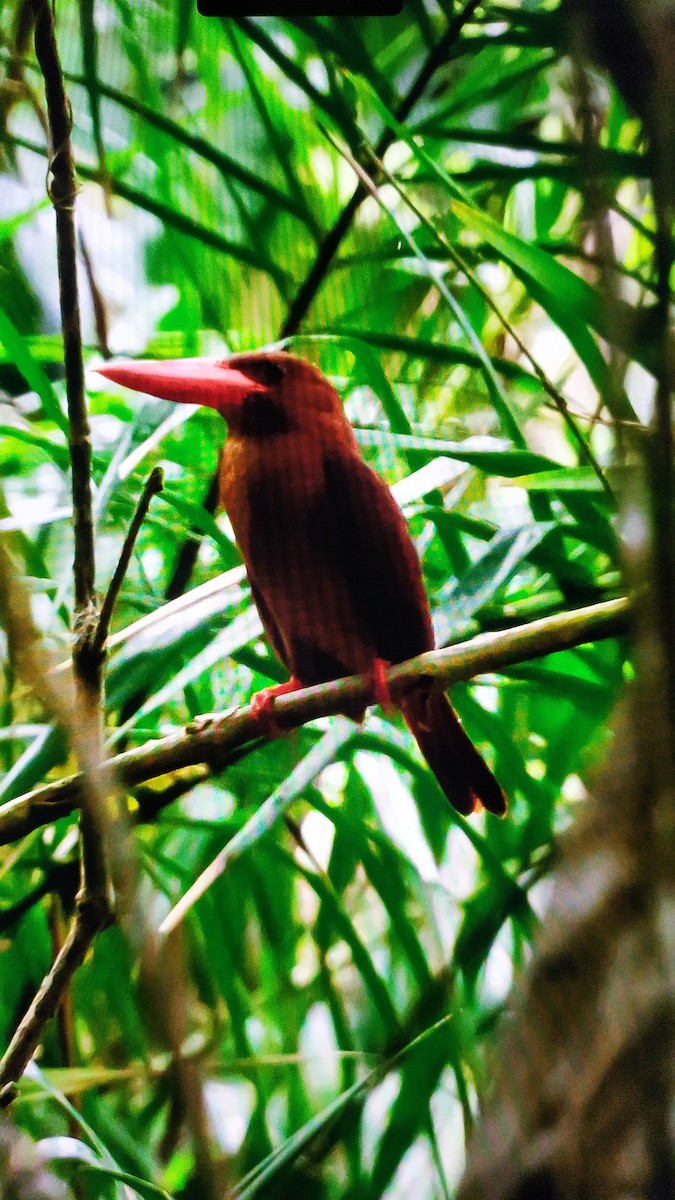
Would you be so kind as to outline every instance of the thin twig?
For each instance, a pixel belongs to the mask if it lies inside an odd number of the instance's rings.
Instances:
[[[95,584],[95,550],[91,482],[91,435],[86,402],[77,276],[76,233],[74,212],[77,184],[71,142],[72,117],[64,86],[56,38],[53,13],[47,0],[32,0],[35,23],[35,50],[44,78],[51,147],[49,194],[55,210],[59,287],[69,425],[69,445],[71,464],[75,552],[73,565],[75,598],[73,663],[76,694],[76,718],[89,728],[92,758],[102,757],[102,654],[95,642],[97,623]],[[101,814],[84,805],[81,820],[82,888],[92,895],[107,896],[108,876],[102,839]]]
[[[0,1073],[0,1107],[6,1106],[16,1095],[15,1082],[21,1077],[38,1045],[45,1026],[54,1016],[75,972],[82,963],[95,937],[111,920],[109,907],[97,897],[91,898],[80,893],[77,900],[76,916],[71,925],[61,950],[15,1033],[2,1061]]]
[[[49,167],[51,178],[49,192],[56,214],[57,254],[64,349],[65,374],[70,428],[75,549],[75,591],[76,613],[86,612],[95,603],[95,556],[91,493],[91,437],[86,403],[77,279],[74,208],[77,186],[71,142],[72,119],[63,81],[56,41],[53,16],[48,0],[31,0],[35,17],[35,48],[44,79],[50,132],[51,156]]]
[[[483,286],[474,270],[441,232],[434,221],[425,214],[408,195],[403,185],[385,168],[383,163],[373,155],[373,166],[379,178],[373,178],[361,163],[357,161],[349,149],[338,142],[327,129],[319,126],[333,147],[348,163],[369,193],[390,217],[392,212],[383,202],[379,190],[380,182],[388,182],[422,224],[438,241],[458,268],[469,278],[486,305],[495,315],[522,355],[530,365],[535,376],[566,424],[579,450],[580,456],[592,469],[607,495],[613,499],[613,492],[602,470],[585,439],[577,427],[564,398],[532,355],[512,324],[506,317],[487,289]],[[433,281],[438,283],[437,276],[432,276]],[[410,238],[411,247],[415,245],[414,240]]]
[[[290,306],[279,334],[280,339],[296,335],[320,287],[340,246],[348,232],[361,205],[368,195],[368,190],[359,182],[354,192],[318,249],[316,259]],[[464,26],[473,16],[482,0],[469,0],[449,24],[445,33],[434,46],[408,91],[395,110],[396,119],[400,122],[405,121],[435,73],[445,60],[449,49],[458,38]],[[167,601],[176,598],[185,588],[191,576],[199,551],[200,539],[189,538],[181,545],[173,575],[166,593]],[[214,513],[217,504],[218,492],[218,471],[212,477],[203,503],[207,512]],[[385,129],[375,149],[376,156],[382,158],[396,136],[391,130]],[[247,26],[247,18],[242,18],[239,23],[244,31]]]
[[[39,633],[32,620],[28,593],[4,541],[0,538],[0,620],[6,631],[9,650],[18,675],[51,714],[56,722],[67,731],[82,770],[77,780],[82,808],[91,811],[106,793],[107,772],[89,738],[87,720],[78,720],[77,695],[72,672],[57,676]],[[14,1094],[13,1086],[24,1070],[38,1043],[45,1024],[54,1014],[62,1000],[74,971],[82,961],[94,937],[111,920],[106,893],[102,888],[87,892],[83,886],[77,899],[76,914],[61,951],[19,1026],[0,1064],[0,1106],[10,1102]]]
[[[280,338],[295,336],[319,289],[340,245],[350,228],[359,208],[368,195],[368,190],[360,180],[355,190],[332,229],[328,232],[318,251],[315,261],[289,309],[280,334]],[[482,0],[469,0],[447,27],[446,31],[433,48],[407,93],[396,108],[395,117],[399,123],[405,122],[438,68],[443,64],[450,48],[459,36],[464,26],[473,16]],[[394,140],[395,132],[385,128],[374,150],[376,157],[382,159]]]
[[[44,76],[52,151],[50,195],[56,212],[57,249],[68,412],[75,541],[75,612],[73,654],[74,708],[68,728],[78,750],[85,783],[81,796],[82,810],[80,819],[81,885],[73,920],[63,947],[14,1036],[0,1066],[0,1104],[12,1101],[16,1083],[37,1047],[46,1022],[52,1018],[95,936],[111,921],[108,860],[116,892],[118,910],[139,944],[142,964],[151,955],[146,921],[139,905],[125,816],[121,809],[115,810],[116,795],[103,760],[102,682],[107,633],[115,601],[127,568],[137,534],[153,493],[161,489],[161,472],[153,472],[131,527],[99,619],[95,590],[95,551],[91,485],[91,438],[86,404],[77,283],[76,238],[74,212],[76,181],[70,136],[72,124],[59,58],[50,0],[31,0],[35,21],[35,50]],[[200,1077],[181,1071],[182,1093],[190,1112],[198,1176],[210,1200],[223,1194],[223,1179],[212,1163]],[[173,1044],[179,1071],[181,1049]]]
[[[111,355],[108,338],[108,317],[104,295],[98,285],[95,274],[93,262],[89,253],[86,241],[80,230],[78,241],[91,298],[98,349],[105,359],[109,359]],[[109,189],[104,189],[104,194],[109,204]]]
[[[108,634],[113,611],[119,592],[126,575],[137,538],[153,497],[162,491],[164,478],[162,467],[155,467],[146,481],[145,485],[125,538],[118,563],[112,578],[102,606],[94,640],[94,648],[103,653]]]
[[[96,934],[111,921],[105,839],[115,819],[105,806],[111,793],[110,779],[102,766],[103,750],[101,697],[103,655],[95,643],[97,621],[95,587],[95,555],[91,484],[91,438],[86,402],[77,280],[76,238],[74,208],[77,187],[70,137],[72,122],[60,65],[52,11],[47,0],[32,0],[36,53],[44,78],[51,147],[49,194],[55,210],[59,286],[68,408],[75,546],[74,569],[75,611],[72,679],[74,686],[69,703],[53,694],[51,707],[67,730],[81,766],[81,884],[74,917],[62,949],[24,1017],[0,1063],[0,1103],[7,1104],[13,1099],[15,1081],[21,1076],[37,1046],[45,1026],[58,1009],[75,970],[81,964]],[[15,644],[27,646],[26,665],[35,666],[42,652],[38,633],[31,628],[28,637],[15,631]],[[23,606],[30,626],[30,609],[27,601]],[[18,610],[15,598],[6,605]]]
[[[91,736],[92,712],[82,714],[73,670],[67,670],[65,681],[48,659],[39,634],[32,622],[28,595],[2,540],[0,540],[0,615],[18,672],[68,734],[83,771],[78,777],[84,818],[98,810],[104,815],[106,797],[112,793],[113,771],[101,763],[101,740]],[[81,964],[94,939],[112,920],[108,898],[104,840],[92,817],[87,845],[89,857],[82,856],[81,887],[77,898],[75,915],[61,950],[19,1026],[0,1064],[0,1107],[10,1103],[15,1095],[15,1083],[25,1069],[40,1040],[45,1025],[54,1016],[65,997],[73,974]],[[162,473],[158,467],[149,478],[123,548],[119,565],[106,598],[109,618],[133,548],[134,541],[153,495],[161,489]],[[118,897],[130,891],[123,876],[129,873],[129,864],[126,860],[125,829],[117,814],[111,813],[109,817],[99,817],[104,835],[117,831],[119,845],[112,847]]]
[[[629,629],[629,603],[624,598],[545,618],[507,631],[484,634],[452,648],[429,652],[394,667],[387,674],[393,691],[419,677],[434,678],[448,685],[487,673],[497,673],[522,662],[603,639],[624,635]],[[219,771],[248,743],[260,740],[260,725],[248,705],[225,714],[192,723],[185,732],[121,753],[106,764],[128,788],[182,769],[211,764]],[[0,845],[7,844],[68,814],[81,803],[81,776],[75,775],[42,787],[0,806]],[[278,697],[274,706],[275,723],[287,731],[319,717],[338,714],[356,703],[370,703],[372,684],[361,676],[352,676]]]

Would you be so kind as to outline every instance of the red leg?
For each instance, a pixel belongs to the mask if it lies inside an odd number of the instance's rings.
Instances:
[[[379,658],[373,660],[373,690],[374,702],[378,704],[385,713],[391,713],[396,708],[393,703],[389,686],[387,679],[387,672],[391,664],[389,661]]]
[[[275,697],[286,694],[300,689],[304,685],[292,675],[288,682],[263,689],[251,698],[251,712],[255,720],[259,722],[267,736],[272,737],[280,736],[281,731],[275,721],[273,711]]]

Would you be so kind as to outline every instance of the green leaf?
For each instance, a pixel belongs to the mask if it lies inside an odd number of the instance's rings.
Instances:
[[[647,355],[628,333],[633,325],[629,305],[614,299],[611,306],[615,319],[610,327],[606,318],[607,302],[596,289],[534,244],[511,234],[484,212],[458,199],[453,199],[450,203],[452,213],[468,228],[482,236],[502,254],[506,260],[526,276],[531,285],[536,287],[536,296],[577,349],[603,396],[610,404],[616,391],[611,385],[609,374],[599,351],[586,332],[585,325],[589,327],[631,353],[649,369],[652,362],[651,352]],[[617,416],[623,419],[635,419],[632,408],[619,393],[617,397]]]
[[[50,203],[49,198],[44,198],[23,211],[15,214],[13,216],[0,219],[0,242],[7,240],[12,239],[17,231],[26,223],[30,223],[38,213],[49,207]]]
[[[67,1165],[77,1165],[99,1176],[122,1183],[131,1188],[139,1194],[152,1200],[158,1197],[162,1200],[171,1200],[170,1195],[164,1189],[111,1165],[99,1161],[91,1148],[75,1138],[64,1136],[56,1136],[43,1139],[40,1143],[41,1156],[46,1162]]]
[[[505,440],[481,436],[469,437],[460,442],[417,435],[390,434],[374,429],[355,428],[357,441],[364,446],[386,446],[392,444],[402,450],[427,452],[465,462],[489,474],[517,480],[519,485],[524,471],[541,473],[551,473],[551,466],[558,466],[551,458],[526,450],[511,447]]]
[[[556,492],[563,493],[567,491],[597,493],[605,495],[605,490],[593,468],[580,466],[548,470],[543,470],[536,474],[528,474],[514,478],[515,485],[524,488],[529,491]]]
[[[11,439],[44,451],[55,463],[59,470],[66,471],[70,464],[70,457],[67,447],[54,441],[52,437],[34,430],[8,424],[0,424],[0,436]]]
[[[63,731],[50,726],[42,730],[29,744],[0,781],[0,801],[7,802],[25,793],[42,781],[51,769],[65,761],[66,753]]]
[[[68,425],[55,392],[41,365],[33,356],[27,341],[14,326],[6,313],[0,308],[0,341],[3,345],[9,358],[24,377],[29,387],[37,393],[41,400],[46,414],[63,432],[67,431]]]
[[[486,551],[482,553],[462,579],[445,586],[442,592],[442,609],[436,609],[436,634],[439,645],[452,641],[454,626],[463,623],[492,599],[509,581],[532,553],[556,526],[551,522],[540,522],[499,533],[492,540]]]
[[[469,988],[474,988],[479,971],[484,965],[497,935],[505,921],[517,912],[519,919],[531,927],[535,918],[522,890],[506,879],[499,884],[492,879],[464,904],[464,916],[455,945],[454,960],[457,966],[463,973]]]

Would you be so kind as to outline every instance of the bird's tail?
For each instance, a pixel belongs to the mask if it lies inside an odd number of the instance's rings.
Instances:
[[[407,724],[417,741],[422,753],[451,804],[463,815],[471,813],[480,804],[495,815],[503,815],[506,810],[506,800],[502,789],[465,731],[444,692],[437,687],[415,687],[403,698],[401,709]]]

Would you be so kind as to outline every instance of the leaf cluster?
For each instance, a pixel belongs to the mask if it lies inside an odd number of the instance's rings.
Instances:
[[[586,80],[596,126],[586,129],[563,19],[550,4],[455,6],[411,0],[399,18],[202,21],[190,0],[135,5],[123,0],[63,0],[56,24],[73,119],[82,257],[83,320],[90,391],[98,580],[104,592],[148,471],[161,464],[166,482],[142,528],[114,616],[106,682],[106,729],[117,752],[178,731],[200,715],[237,706],[284,674],[266,646],[227,518],[205,502],[223,432],[218,415],[115,392],[92,373],[103,355],[187,356],[282,344],[314,360],[337,384],[366,456],[394,487],[421,555],[439,646],[622,594],[614,512],[648,408],[656,357],[652,203],[640,126],[606,78]],[[513,972],[525,959],[545,893],[554,835],[567,825],[607,739],[605,723],[627,670],[626,646],[616,639],[577,647],[455,687],[452,701],[511,799],[507,820],[461,819],[449,809],[397,715],[373,714],[361,728],[339,718],[309,724],[287,739],[251,746],[223,771],[216,761],[133,789],[142,901],[155,924],[284,781],[290,789],[285,823],[259,835],[192,910],[186,929],[185,1058],[199,1069],[215,1142],[239,1196],[383,1197],[452,1195],[486,1081],[485,1052]],[[13,200],[0,208],[0,529],[31,587],[34,619],[58,661],[70,648],[72,520],[52,223],[44,197],[46,141],[41,82],[19,0],[0,13],[0,176]],[[195,1158],[189,1117],[165,1036],[128,941],[110,927],[76,976],[62,1018],[46,1030],[39,1064],[20,1088],[18,1119],[86,1195],[194,1195]],[[31,833],[0,856],[0,924],[8,967],[0,980],[0,1041],[6,1044],[61,941],[77,887],[75,823],[71,814]],[[66,737],[26,689],[8,646],[0,677],[0,806],[74,769]],[[329,758],[314,752],[330,736]]]

